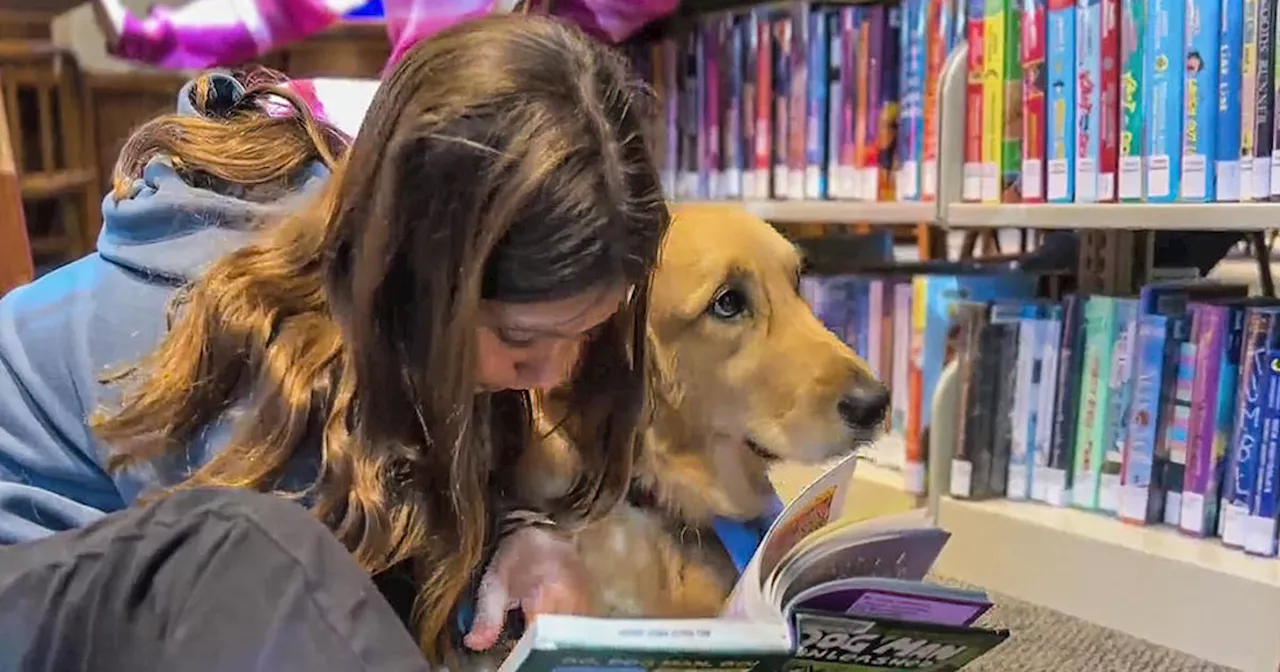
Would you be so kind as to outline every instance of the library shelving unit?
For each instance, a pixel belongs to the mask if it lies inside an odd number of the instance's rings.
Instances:
[[[742,207],[755,216],[775,224],[842,223],[863,223],[877,225],[891,225],[917,222],[932,223],[937,219],[937,205],[931,202],[869,202],[834,200],[745,200],[741,201],[726,201]]]
[[[935,569],[939,574],[983,586],[991,591],[1038,604],[1233,668],[1274,671],[1280,657],[1280,559],[1251,557],[1212,540],[1188,538],[1169,528],[1130,525],[1096,513],[1009,500],[965,501],[947,498],[945,486],[931,488],[929,504],[940,526],[954,534]],[[949,57],[942,79],[938,223],[948,229],[1011,227],[1078,230],[1081,238],[1079,280],[1083,292],[1134,291],[1149,271],[1153,230],[1228,230],[1256,232],[1280,226],[1280,203],[1140,204],[972,204],[959,201],[963,155],[965,44]],[[931,440],[929,460],[935,486],[946,479],[954,437]],[[936,392],[940,398],[953,398],[949,392]]]

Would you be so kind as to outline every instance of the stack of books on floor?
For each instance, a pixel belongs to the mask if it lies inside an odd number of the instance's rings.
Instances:
[[[1074,507],[1112,516],[1135,525],[1164,525],[1196,537],[1208,537],[1258,556],[1276,556],[1280,490],[1280,301],[1246,297],[1246,286],[1194,279],[1158,282],[1144,287],[1138,297],[1068,296],[1060,302],[1019,298],[952,301],[952,343],[960,381],[959,439],[950,473],[950,494],[956,498],[1030,500],[1057,507]]]
[[[705,16],[656,40],[630,45],[630,55],[661,101],[657,159],[668,196],[677,199],[843,199],[865,201],[932,200],[937,193],[938,99],[943,63],[959,38],[960,5],[944,0],[903,0],[891,3],[848,5],[791,2]]]

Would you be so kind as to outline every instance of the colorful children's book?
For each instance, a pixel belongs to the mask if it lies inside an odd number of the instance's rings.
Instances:
[[[808,106],[810,77],[818,75],[809,71],[810,49],[813,38],[811,34],[810,15],[814,10],[808,1],[800,1],[792,5],[792,30],[789,128],[788,149],[788,172],[787,195],[789,199],[804,199],[807,168]]]
[[[898,200],[919,201],[921,194],[920,173],[924,150],[924,110],[927,85],[926,81],[928,58],[926,45],[928,40],[927,23],[930,3],[925,0],[904,0],[902,4],[903,22],[901,35],[903,71],[898,143],[905,143],[902,163],[896,180]]]
[[[832,198],[849,199],[856,197],[853,180],[855,161],[853,133],[856,95],[854,56],[854,34],[857,16],[854,7],[847,7],[831,12],[831,52],[829,57],[838,77],[832,81],[829,97],[831,110],[830,119],[829,191]]]
[[[1248,515],[1243,524],[1243,547],[1247,553],[1268,557],[1277,556],[1277,521],[1280,516],[1280,320],[1275,320],[1268,332],[1266,343],[1261,405],[1262,417],[1261,441],[1258,446],[1257,469],[1253,494],[1249,504]]]
[[[1256,67],[1256,102],[1253,173],[1254,177],[1253,199],[1264,201],[1269,200],[1271,192],[1271,168],[1273,144],[1275,83],[1273,73],[1273,51],[1275,0],[1258,0]],[[1277,192],[1280,193],[1280,181],[1277,181]]]
[[[789,198],[789,187],[791,180],[789,164],[791,137],[791,91],[793,87],[792,67],[793,35],[793,20],[789,14],[780,13],[771,17],[774,47],[773,52],[772,113],[773,127],[770,135],[772,139],[771,157],[772,163],[772,197],[778,199]]]
[[[1254,160],[1256,140],[1256,133],[1258,52],[1257,47],[1258,33],[1258,11],[1260,0],[1242,0],[1243,13],[1241,45],[1240,125],[1239,160],[1239,176],[1240,180],[1239,199],[1242,202],[1254,200]]]
[[[1001,202],[1021,203],[1021,195],[1023,130],[1021,116],[1023,112],[1021,54],[1020,44],[1022,23],[1021,18],[1022,0],[1004,0],[1002,24],[1005,32],[1003,49],[1004,65],[1003,69],[1004,85],[1003,99],[1004,111],[1002,122],[1002,143],[1000,175]]]
[[[1156,519],[1157,502],[1152,487],[1155,476],[1155,449],[1161,409],[1160,400],[1164,380],[1168,318],[1157,314],[1144,314],[1139,316],[1135,348],[1134,395],[1127,420],[1129,425],[1128,440],[1125,448],[1122,481],[1122,490],[1119,517],[1126,522],[1145,524]]]
[[[1140,202],[1145,196],[1145,169],[1144,154],[1145,130],[1145,100],[1146,90],[1143,86],[1147,0],[1122,0],[1120,42],[1121,64],[1120,74],[1121,82],[1118,195],[1120,200],[1126,202]]]
[[[1101,0],[1077,0],[1076,7],[1076,146],[1075,201],[1089,203],[1098,201],[1098,167],[1101,137],[1099,128],[1101,111],[1100,100],[1101,62]]]
[[[1177,199],[1180,187],[1182,136],[1181,132],[1184,73],[1183,69],[1185,20],[1184,0],[1148,0],[1148,14],[1143,84],[1147,91],[1146,98],[1148,114],[1145,139],[1146,161],[1146,201],[1151,202],[1170,202]]]
[[[1198,344],[1193,332],[1189,332],[1192,316],[1181,316],[1176,323],[1185,333],[1170,336],[1178,338],[1176,354],[1176,364],[1170,367],[1174,373],[1170,398],[1167,408],[1169,412],[1163,420],[1165,449],[1168,459],[1162,482],[1165,498],[1163,509],[1164,524],[1179,527],[1182,507],[1182,492],[1185,480],[1191,434],[1192,397],[1197,361]]]
[[[540,672],[613,669],[656,671],[704,669],[774,671],[810,669],[816,664],[835,670],[892,668],[925,671],[956,670],[1004,641],[1007,631],[978,629],[972,624],[992,606],[986,594],[922,582],[950,535],[930,525],[920,512],[861,522],[837,519],[855,463],[852,456],[837,464],[786,508],[770,528],[741,577],[721,619],[612,619],[557,615],[541,616],[528,628],[499,669],[503,672]]]
[[[1023,202],[1036,203],[1045,201],[1045,154],[1047,147],[1046,70],[1047,0],[1023,0],[1021,19],[1021,40],[1020,44],[1022,79],[1022,135],[1021,196]]]
[[[873,46],[879,43],[879,61],[872,66],[880,73],[876,95],[879,102],[876,115],[873,120],[875,128],[874,141],[875,161],[872,176],[877,200],[886,202],[897,199],[895,176],[901,174],[901,168],[904,163],[900,149],[907,146],[897,138],[900,126],[901,104],[901,92],[900,79],[895,73],[906,70],[902,66],[902,60],[905,56],[898,40],[886,39],[877,42],[873,32]],[[875,7],[871,8],[878,24],[883,26],[882,34],[891,34],[900,28],[903,14],[901,5],[880,6],[881,13],[874,13]]]
[[[984,8],[983,45],[984,49],[983,64],[984,70],[983,95],[982,156],[981,194],[982,202],[993,203],[1001,201],[1001,165],[1003,150],[1005,69],[1006,65],[1005,50],[1005,0],[986,0]]]
[[[958,438],[952,457],[948,487],[951,497],[966,499],[973,497],[974,457],[979,457],[978,452],[990,444],[989,420],[985,417],[996,402],[988,382],[985,369],[987,356],[981,349],[983,332],[990,329],[989,315],[990,307],[987,303],[961,300],[953,305],[952,330],[956,345],[957,376],[959,387],[955,432]],[[981,469],[987,469],[986,465],[980,464]],[[975,454],[970,456],[970,447]]]
[[[915,282],[902,282],[894,286],[893,332],[896,336],[894,343],[893,358],[893,374],[891,386],[891,427],[894,432],[905,437],[907,429],[907,418],[909,405],[909,373],[912,354],[913,288]]]
[[[749,146],[749,135],[744,127],[744,102],[746,79],[744,18],[729,16],[726,20],[728,33],[723,53],[727,63],[728,95],[727,104],[723,106],[723,119],[721,127],[724,138],[722,144],[723,152],[722,197],[728,199],[739,199],[743,197],[744,173],[747,166],[745,159]]]
[[[1112,361],[1112,348],[1118,337],[1119,326],[1117,322],[1115,298],[1097,295],[1089,297],[1085,305],[1084,328],[1085,334],[1081,398],[1075,441],[1071,502],[1073,506],[1088,509],[1097,509],[1099,505],[1100,485],[1102,466],[1106,448],[1105,441],[1111,408],[1108,393]]]
[[[724,16],[715,16],[705,21],[701,27],[703,35],[700,59],[704,76],[702,93],[703,99],[702,129],[708,137],[699,140],[702,145],[700,173],[700,194],[709,199],[722,199],[722,179],[723,175],[722,148],[723,136],[721,130],[723,118],[723,102],[727,95],[722,74],[728,70],[728,63],[723,60],[722,54],[725,44],[725,35],[721,29],[724,24]]]
[[[1214,56],[1218,54],[1220,0],[1187,0],[1183,131],[1181,200],[1196,202],[1212,201],[1214,197],[1217,126],[1218,113],[1219,75]]]
[[[939,119],[939,97],[941,88],[942,72],[949,49],[948,3],[941,0],[931,0],[925,3],[926,21],[925,39],[926,43],[926,62],[922,113],[923,121],[923,142],[920,172],[920,200],[933,201],[937,194],[937,159],[940,126]]]
[[[1215,147],[1215,200],[1221,202],[1237,201],[1240,197],[1240,156],[1242,114],[1240,104],[1242,75],[1243,5],[1242,0],[1221,0],[1219,7],[1220,11],[1218,73],[1217,133]]]
[[[1232,441],[1229,451],[1229,463],[1224,480],[1223,499],[1220,508],[1220,535],[1225,545],[1241,548],[1245,544],[1246,526],[1250,505],[1255,495],[1260,449],[1262,441],[1264,397],[1267,387],[1267,352],[1268,336],[1274,325],[1277,311],[1269,308],[1254,307],[1248,310],[1241,360],[1241,373],[1237,395],[1238,399]]]
[[[1107,425],[1103,441],[1103,459],[1099,478],[1098,509],[1108,513],[1117,513],[1120,507],[1122,471],[1126,446],[1128,442],[1129,410],[1133,398],[1135,357],[1139,310],[1139,300],[1128,298],[1114,298],[1113,303],[1117,337],[1111,353],[1111,363],[1107,387]]]
[[[965,135],[961,200],[973,202],[982,200],[981,184],[982,168],[983,132],[985,121],[984,101],[986,76],[985,63],[985,0],[962,0],[966,9],[967,54]]]
[[[1049,501],[1051,484],[1055,495],[1061,490],[1060,480],[1045,481],[1053,446],[1056,406],[1058,395],[1059,358],[1062,344],[1063,310],[1062,305],[1052,304],[1044,307],[1044,315],[1038,321],[1039,336],[1038,340],[1041,347],[1040,361],[1035,373],[1038,377],[1037,386],[1038,391],[1030,431],[1033,437],[1033,445],[1031,451],[1031,481],[1030,495],[1033,500],[1045,502]]]
[[[1057,389],[1052,418],[1053,426],[1052,438],[1043,473],[1035,475],[1034,482],[1042,484],[1042,495],[1035,498],[1055,506],[1066,506],[1069,502],[1074,461],[1075,441],[1081,397],[1082,374],[1084,354],[1084,323],[1085,299],[1072,294],[1063,300],[1061,336],[1058,350]]]
[[[1043,357],[1043,348],[1040,342],[1041,330],[1039,322],[1043,313],[1043,306],[1035,303],[1027,303],[1022,308],[1021,316],[1018,322],[1018,339],[1013,400],[1009,412],[1011,416],[1012,431],[1006,489],[1006,498],[1013,500],[1030,499],[1033,479],[1035,436],[1035,417],[1039,396],[1039,366]]]
[[[1100,135],[1098,165],[1097,200],[1101,202],[1113,202],[1117,199],[1118,175],[1120,106],[1120,67],[1121,49],[1120,42],[1121,0],[1100,0],[1100,19],[1101,37],[1100,41],[1099,130]]]
[[[1047,201],[1056,203],[1074,202],[1076,188],[1076,87],[1076,6],[1074,0],[1047,0],[1048,6],[1046,49],[1047,53],[1048,84],[1047,97],[1048,104],[1047,117],[1048,130]]]
[[[826,199],[828,186],[827,157],[829,145],[829,113],[828,100],[830,77],[830,47],[828,43],[828,25],[825,12],[816,8],[808,13],[808,88],[806,97],[805,168],[804,199]]]

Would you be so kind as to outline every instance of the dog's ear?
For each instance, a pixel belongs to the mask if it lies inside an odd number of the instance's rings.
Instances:
[[[646,329],[647,367],[647,375],[648,385],[646,406],[650,415],[658,404],[671,407],[679,406],[683,396],[683,390],[676,375],[677,365],[673,353],[662,347],[661,342],[650,329]]]

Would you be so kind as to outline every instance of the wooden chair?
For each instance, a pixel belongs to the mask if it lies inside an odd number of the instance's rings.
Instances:
[[[0,40],[0,99],[10,121],[7,136],[19,178],[19,190],[27,223],[31,254],[38,266],[65,262],[91,251],[100,225],[100,188],[88,92],[76,60],[70,52],[45,42]]]
[[[19,180],[14,160],[7,117],[4,106],[0,106],[0,296],[15,287],[30,281],[33,275],[33,267],[21,198]],[[3,90],[4,82],[0,76],[0,90]]]

